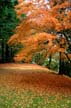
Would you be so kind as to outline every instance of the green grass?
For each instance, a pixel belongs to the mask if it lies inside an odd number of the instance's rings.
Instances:
[[[4,85],[0,85],[0,108],[71,108],[71,96],[67,96],[59,94],[53,95],[54,94],[45,93],[45,90],[44,93],[36,93],[35,91],[24,89],[17,89],[14,87],[9,87]]]

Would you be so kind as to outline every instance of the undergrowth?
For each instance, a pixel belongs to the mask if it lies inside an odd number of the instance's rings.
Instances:
[[[71,96],[68,96],[60,94],[56,93],[58,94],[53,94],[45,93],[45,90],[44,93],[38,93],[29,89],[18,89],[14,87],[4,86],[6,85],[0,85],[0,108],[71,108]]]

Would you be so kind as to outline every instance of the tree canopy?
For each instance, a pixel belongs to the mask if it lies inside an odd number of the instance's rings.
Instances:
[[[16,28],[14,31],[15,31],[15,34],[11,36],[11,37],[8,42],[9,45],[13,45],[22,44],[23,46],[23,48],[15,55],[14,59],[15,61],[19,61],[30,62],[32,60],[32,56],[37,52],[43,52],[44,59],[45,58],[51,56],[58,52],[61,54],[62,54],[61,59],[65,60],[69,60],[70,62],[71,54],[69,52],[71,49],[70,50],[71,42],[71,34],[70,36],[71,30],[71,2],[68,0],[34,0],[18,0],[18,5],[15,6],[15,10],[18,18],[20,19],[20,23]]]
[[[1,12],[0,17],[0,38],[2,38],[8,40],[11,35],[13,35],[13,30],[16,26],[18,21],[16,17],[16,14],[14,10],[14,5],[18,3],[15,3],[18,1],[14,0],[6,0],[8,1],[4,0],[0,0],[0,14]]]

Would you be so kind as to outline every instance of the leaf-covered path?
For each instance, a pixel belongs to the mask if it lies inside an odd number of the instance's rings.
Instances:
[[[42,92],[57,93],[67,94],[71,95],[71,78],[64,76],[57,75],[56,73],[51,72],[50,73],[48,69],[40,67],[40,66],[35,65],[31,65],[15,64],[1,64],[0,67],[0,84],[6,85],[11,87],[12,86],[20,89],[21,88],[27,89],[34,90],[38,92]]]
[[[71,108],[71,78],[64,76],[60,76],[48,69],[40,67],[40,66],[35,65],[31,65],[15,64],[0,64],[0,108]]]

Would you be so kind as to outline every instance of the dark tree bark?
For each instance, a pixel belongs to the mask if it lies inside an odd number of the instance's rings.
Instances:
[[[5,44],[4,39],[2,39],[1,46],[2,51],[1,56],[2,57],[1,62],[4,63],[5,61]]]
[[[65,71],[64,66],[64,61],[61,59],[62,53],[60,52],[59,65],[59,75],[63,75],[64,73],[64,69]]]
[[[50,69],[51,62],[52,58],[51,54],[49,57],[49,61],[48,68]]]

